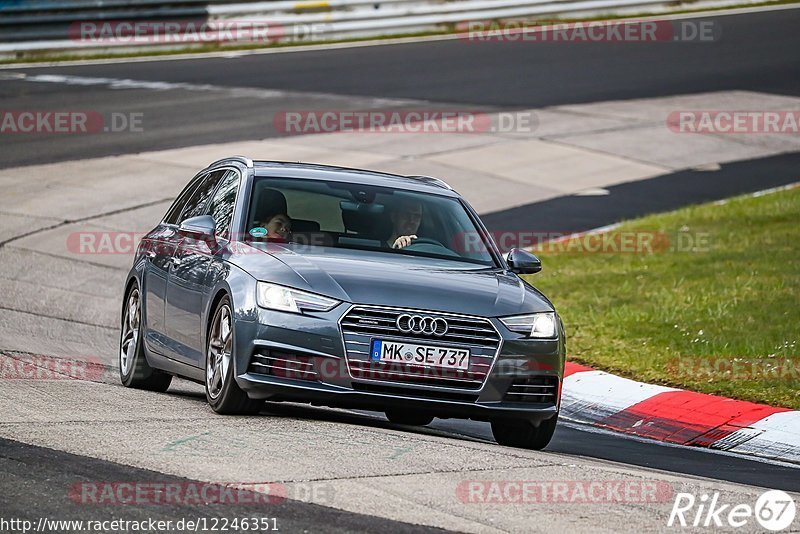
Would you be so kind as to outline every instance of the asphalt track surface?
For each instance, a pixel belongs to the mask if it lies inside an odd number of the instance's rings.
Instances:
[[[652,178],[608,187],[609,195],[597,196],[585,196],[569,195],[483,215],[482,219],[488,228],[523,232],[532,229],[549,229],[556,220],[562,232],[581,232],[653,213],[672,210],[691,204],[707,202],[795,183],[800,181],[800,152],[769,157],[721,164],[719,170],[684,170]]]
[[[144,132],[83,136],[65,136],[57,144],[42,136],[17,135],[5,141],[0,154],[0,167],[48,162],[285,135],[273,127],[274,114],[288,110],[390,108],[414,107],[479,110],[524,109],[570,104],[731,90],[745,90],[800,96],[800,33],[800,8],[693,19],[697,22],[713,22],[720,36],[715,42],[595,43],[472,43],[459,39],[391,45],[213,58],[10,69],[0,71],[0,101],[9,109],[92,109],[107,115],[113,112],[142,112],[146,119]],[[32,83],[8,78],[14,73],[182,84],[192,84],[193,88],[156,91],[133,88],[57,83]],[[254,89],[283,93],[259,95]]]
[[[90,511],[85,504],[76,503],[65,489],[85,481],[101,480],[116,481],[146,480],[150,483],[188,485],[199,482],[105,461],[25,444],[0,438],[0,475],[3,479],[4,491],[0,492],[0,508],[3,516],[28,520],[36,524],[40,517],[62,520],[105,521],[120,519],[119,507],[97,506]],[[129,521],[170,521],[206,519],[209,525],[232,517],[251,518],[256,516],[274,519],[279,529],[286,532],[303,532],[311,525],[324,526],[325,532],[372,532],[379,531],[405,533],[430,532],[444,532],[440,529],[403,523],[287,499],[277,502],[257,504],[258,495],[243,498],[241,504],[193,504],[189,503],[155,504],[144,506],[124,506],[124,518]],[[249,497],[257,503],[244,503]]]
[[[532,108],[563,104],[661,96],[731,89],[740,89],[800,96],[799,9],[712,18],[722,27],[722,38],[716,43],[593,44],[549,45],[496,44],[480,45],[450,41],[220,58],[7,70],[11,72],[214,85],[215,91],[178,90],[155,93],[148,90],[40,83],[7,78],[0,81],[0,97],[6,107],[19,109],[72,108],[82,104],[104,111],[139,110],[158,117],[143,134],[80,137],[57,143],[34,136],[17,136],[0,147],[0,168],[183,146],[279,136],[270,125],[272,114],[281,109],[343,105],[353,108],[380,105],[374,99],[397,99],[388,105],[399,108],[424,103],[484,110]],[[559,229],[580,231],[643,214],[797,181],[798,154],[793,154],[721,165],[720,171],[683,171],[667,176],[616,186],[609,197],[564,197],[484,216],[488,226],[507,229],[560,217]],[[547,450],[576,458],[587,457],[657,470],[800,492],[800,480],[795,469],[736,456],[670,446],[562,424]],[[19,517],[46,515],[87,519],[85,508],[78,509],[65,498],[51,498],[55,491],[82,477],[110,480],[175,479],[166,475],[149,473],[127,466],[1,440],[0,467],[4,490],[0,495],[0,508]],[[301,525],[336,526],[343,531],[417,531],[423,528],[288,500],[278,512],[291,532]],[[411,432],[439,432],[466,440],[492,440],[487,425],[465,421],[436,421],[430,430],[407,430]],[[393,427],[375,415],[335,413],[319,408],[286,406],[297,417]],[[278,99],[232,98],[223,88],[251,88],[286,91]],[[197,510],[168,508],[155,511],[165,518],[194,514]],[[304,97],[310,93],[342,96],[341,100]],[[153,509],[138,513],[153,517]]]
[[[252,87],[387,98],[405,98],[442,102],[523,108],[723,90],[732,88],[800,95],[800,63],[797,56],[799,10],[794,9],[692,19],[698,21],[712,21],[722,29],[717,42],[593,43],[476,43],[458,39],[385,46],[373,46],[211,59],[129,63],[32,69],[41,72],[172,82]]]
[[[593,458],[675,473],[711,478],[744,484],[796,492],[800,490],[800,482],[797,470],[781,465],[765,463],[740,457],[736,455],[723,455],[705,450],[659,444],[645,440],[625,439],[614,433],[597,430],[588,430],[583,426],[566,423],[558,426],[553,439],[546,450],[571,456]],[[455,420],[447,421],[436,420],[434,428],[451,431],[457,434],[492,440],[488,427],[474,423]]]

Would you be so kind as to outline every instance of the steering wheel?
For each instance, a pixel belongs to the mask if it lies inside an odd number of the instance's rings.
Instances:
[[[437,240],[431,238],[427,238],[423,237],[424,238],[419,238],[412,240],[411,244],[405,247],[405,249],[418,245],[434,245],[439,247],[446,248],[442,243]]]

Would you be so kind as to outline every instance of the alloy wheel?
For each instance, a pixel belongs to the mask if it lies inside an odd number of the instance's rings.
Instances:
[[[138,288],[134,288],[129,295],[122,324],[123,333],[121,339],[119,361],[121,372],[123,376],[127,376],[133,364],[138,343],[139,337],[141,314],[140,300]]]
[[[212,329],[208,345],[207,355],[206,384],[209,396],[216,399],[223,390],[231,361],[232,345],[231,311],[229,305],[223,304],[217,311],[212,322]]]

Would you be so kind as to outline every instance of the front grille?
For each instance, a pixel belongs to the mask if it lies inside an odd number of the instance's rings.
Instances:
[[[482,318],[458,316],[435,312],[355,306],[340,320],[346,351],[349,371],[354,379],[368,380],[416,385],[421,384],[442,387],[465,389],[480,389],[486,378],[496,355],[501,339],[490,321]],[[412,343],[426,345],[470,349],[469,369],[464,370],[454,370],[401,363],[371,362],[369,352],[372,339]],[[397,318],[405,314],[416,314],[429,317],[445,319],[448,324],[447,332],[443,335],[401,332],[397,325]]]
[[[258,349],[253,355],[247,372],[299,380],[314,381],[318,380],[318,376],[311,357],[267,349]]]
[[[504,397],[504,401],[511,402],[542,403],[555,404],[558,390],[558,377],[552,376],[538,376],[514,380],[514,381]]]

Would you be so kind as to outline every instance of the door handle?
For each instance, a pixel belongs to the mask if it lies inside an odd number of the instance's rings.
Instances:
[[[173,265],[178,266],[180,265],[182,261],[181,258],[174,256],[172,256],[171,261]]]
[[[146,252],[145,250],[145,255],[147,258],[152,259],[156,257],[156,253],[154,251],[148,250]]]

